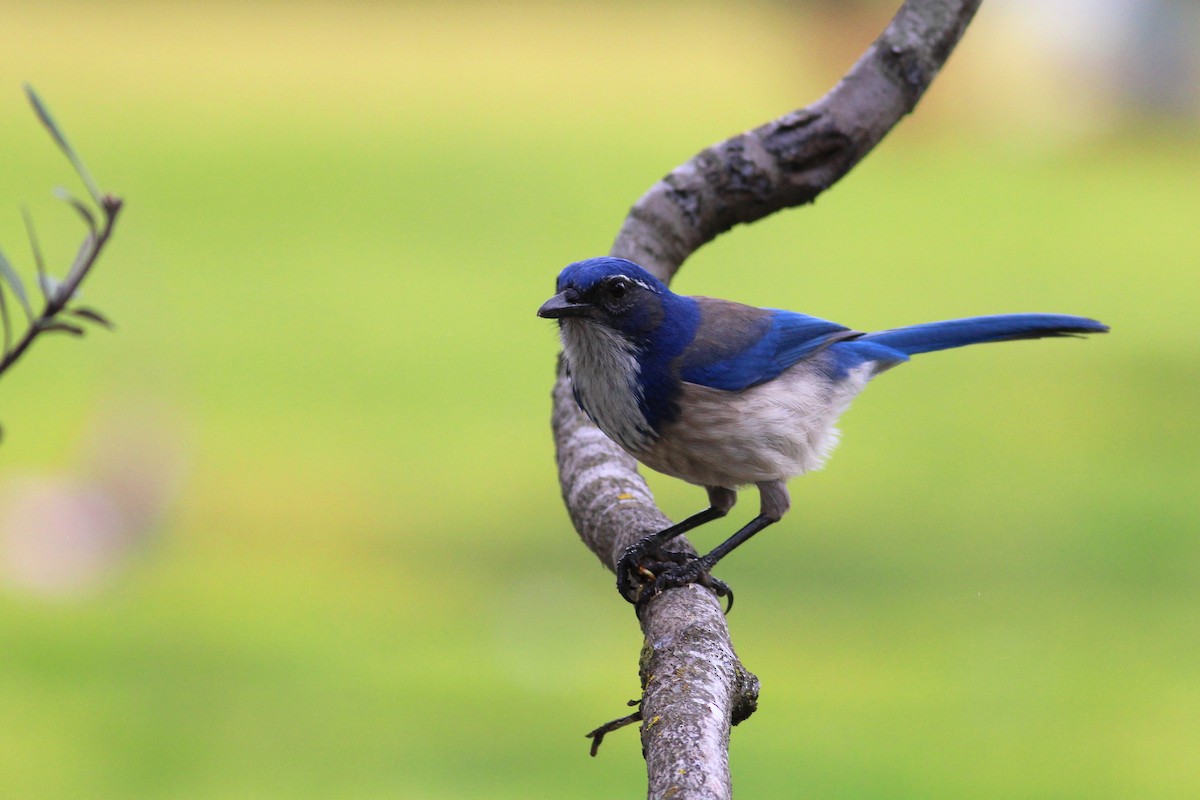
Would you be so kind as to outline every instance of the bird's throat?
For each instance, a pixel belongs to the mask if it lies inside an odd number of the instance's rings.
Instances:
[[[618,333],[602,325],[586,319],[563,319],[560,328],[563,344],[576,398],[582,408],[598,427],[630,453],[637,455],[653,442],[655,434],[641,407],[640,370],[636,347]]]

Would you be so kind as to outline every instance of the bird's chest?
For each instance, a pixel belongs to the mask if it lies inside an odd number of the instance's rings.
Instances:
[[[640,368],[634,347],[617,333],[581,320],[565,320],[560,330],[577,402],[602,431],[632,454],[637,455],[648,447],[657,436],[642,410],[642,394],[639,380]]]

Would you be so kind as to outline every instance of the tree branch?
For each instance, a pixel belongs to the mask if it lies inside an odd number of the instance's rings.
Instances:
[[[666,281],[692,252],[738,223],[750,223],[782,209],[810,203],[858,163],[914,107],[962,35],[982,0],[907,0],[881,35],[828,95],[813,104],[706,149],[654,185],[631,209],[614,243],[611,254],[635,261]]]
[[[738,224],[753,222],[779,210],[809,203],[857,164],[918,101],[962,35],[983,0],[907,0],[878,39],[826,96],[811,105],[706,149],[656,183],[631,209],[612,247],[612,254],[634,260],[667,282],[694,250]],[[751,715],[757,704],[759,682],[737,659],[716,597],[695,585],[665,592],[648,602],[640,620],[645,639],[639,670],[644,694],[641,710],[643,751],[647,762],[650,798],[731,798],[727,753],[730,726]],[[655,504],[634,460],[591,424],[575,403],[561,361],[553,396],[553,427],[562,494],[573,524],[587,546],[611,570],[626,548],[645,535],[671,524]],[[692,546],[682,538],[673,546],[690,551]]]

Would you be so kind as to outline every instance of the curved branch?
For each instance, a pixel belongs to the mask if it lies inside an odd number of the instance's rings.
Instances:
[[[753,222],[782,209],[807,204],[847,173],[915,106],[963,34],[982,0],[907,0],[878,39],[828,94],[813,104],[705,149],[654,185],[631,209],[613,245],[612,254],[637,262],[666,281],[692,252],[737,224]]]
[[[836,86],[818,102],[706,149],[656,183],[631,209],[613,245],[612,254],[636,261],[666,281],[697,248],[738,224],[752,222],[782,209],[809,203],[857,164],[916,104],[960,38],[983,0],[907,0],[881,35]],[[645,638],[640,671],[643,685],[642,736],[652,798],[730,798],[727,752],[729,728],[754,712],[759,682],[738,661],[715,596],[697,586],[667,591],[649,602],[640,620]],[[573,523],[586,545],[612,570],[624,549],[646,534],[668,525],[631,458],[589,422],[577,406],[560,362],[552,421],[563,497]],[[681,536],[677,548],[692,550]]]

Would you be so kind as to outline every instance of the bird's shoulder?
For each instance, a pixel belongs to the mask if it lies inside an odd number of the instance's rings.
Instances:
[[[818,352],[834,342],[860,335],[855,331],[830,321],[795,312],[750,306],[716,298],[692,297],[699,315],[694,335],[679,356],[679,376],[684,381],[723,390],[736,391],[770,380],[801,360]]]

